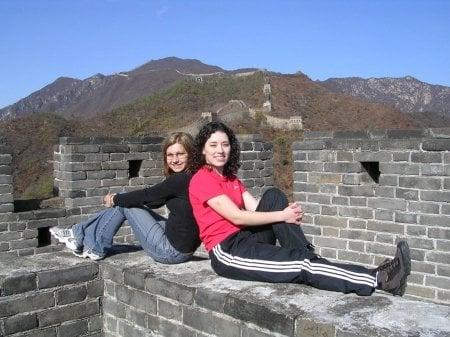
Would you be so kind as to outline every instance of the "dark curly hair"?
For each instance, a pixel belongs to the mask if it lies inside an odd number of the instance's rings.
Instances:
[[[223,169],[223,175],[230,178],[236,174],[240,166],[240,145],[233,131],[222,122],[213,121],[206,124],[202,127],[196,136],[194,142],[194,147],[192,167],[193,172],[197,171],[206,164],[205,158],[202,152],[206,143],[212,134],[218,131],[223,132],[227,135],[230,143],[230,156]]]

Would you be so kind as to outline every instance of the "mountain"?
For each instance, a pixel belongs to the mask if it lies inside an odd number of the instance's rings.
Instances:
[[[367,101],[356,97],[333,92],[301,73],[293,75],[274,75],[270,77],[272,104],[274,110],[273,114],[280,117],[288,118],[293,115],[298,115],[302,116],[304,127],[311,130],[352,130],[390,128],[410,128],[428,125],[391,106]]]
[[[370,102],[388,104],[393,106],[404,112],[417,116],[421,116],[435,122],[445,122],[450,126],[450,87],[429,84],[418,80],[410,76],[399,78],[373,78],[365,79],[357,77],[343,78],[333,78],[323,81],[316,81],[321,85],[331,91],[338,93],[360,98]]]
[[[11,105],[0,110],[0,119],[15,118],[33,113],[46,112],[54,112],[66,117],[90,117],[110,111],[116,107],[126,104],[149,95],[159,90],[167,88],[186,75],[182,74],[198,73],[205,74],[225,71],[219,67],[206,65],[197,60],[186,60],[173,57],[157,60],[153,60],[128,72],[121,72],[110,75],[97,74],[84,80],[62,77],[52,83]]]

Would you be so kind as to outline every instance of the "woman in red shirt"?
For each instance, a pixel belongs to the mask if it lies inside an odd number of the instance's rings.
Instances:
[[[370,295],[377,287],[396,295],[403,295],[406,285],[406,279],[410,271],[410,258],[408,244],[402,240],[398,245],[395,259],[386,259],[377,269],[369,269],[358,265],[333,263],[314,253],[314,248],[306,239],[300,226],[303,212],[297,203],[288,203],[286,196],[278,188],[266,191],[259,202],[248,192],[243,184],[236,176],[239,166],[240,150],[239,144],[232,130],[221,122],[211,122],[202,127],[195,139],[193,162],[194,175],[189,184],[189,197],[200,232],[200,238],[209,253],[212,266],[216,273],[222,276],[235,279],[271,282],[290,282],[307,284],[320,289],[338,291],[346,293],[354,292],[360,295]],[[281,246],[276,245],[277,238]]]

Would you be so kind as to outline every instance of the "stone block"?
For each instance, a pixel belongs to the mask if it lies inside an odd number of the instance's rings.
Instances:
[[[450,278],[446,277],[442,277],[436,276],[427,275],[425,279],[425,285],[427,286],[436,287],[441,289],[450,290]]]
[[[393,244],[392,245],[395,243],[394,236],[395,235],[383,233],[376,233],[375,241],[381,243]]]
[[[324,323],[313,320],[303,318],[299,317],[295,323],[295,335],[293,336],[300,337],[318,337],[316,336],[325,337],[336,337],[336,328],[331,324]]]
[[[359,263],[367,265],[371,263],[371,259],[370,255],[362,253],[355,252],[344,250],[338,250],[338,258],[339,260],[348,261],[356,263]]]
[[[392,198],[369,198],[368,201],[368,206],[376,209],[380,209],[397,210],[406,211],[407,202],[404,200]]]
[[[298,171],[315,172],[323,172],[324,170],[324,164],[322,163],[310,163],[298,162],[294,162],[294,171]]]
[[[427,165],[422,165],[421,172],[423,176],[441,176],[450,175],[450,170],[447,165],[431,164],[425,164]]]
[[[350,206],[354,206],[365,207],[367,206],[367,198],[365,197],[350,197]]]
[[[448,151],[450,148],[450,139],[434,139],[430,140],[424,140],[422,144],[422,149],[425,151]]]
[[[196,292],[194,299],[197,306],[212,310],[218,312],[223,312],[226,299],[227,295],[226,293],[219,292],[209,289],[199,287]]]
[[[346,206],[344,205],[349,205],[349,199],[348,197],[338,196],[339,197],[333,196],[332,199],[332,204],[335,205],[341,205]]]
[[[398,139],[390,139],[388,140],[381,140],[379,141],[379,145],[381,150],[400,150],[398,149],[407,150],[420,150],[420,144],[421,146],[420,140]]]
[[[117,298],[121,302],[140,310],[144,311],[150,314],[156,314],[157,310],[157,304],[156,297],[152,295],[145,292],[119,285],[117,285],[115,290]]]
[[[308,180],[310,183],[331,184],[340,184],[342,181],[342,176],[341,174],[329,173],[318,173],[312,172],[310,173],[309,174]]]
[[[419,224],[429,226],[431,226],[450,227],[450,217],[446,215],[427,215],[423,214],[425,215],[420,215],[419,222]]]
[[[414,225],[408,225],[406,228],[406,233],[407,235],[420,236],[425,236],[427,232],[427,228],[426,226]]]
[[[420,198],[421,200],[430,201],[442,202],[446,202],[448,203],[450,199],[450,191],[420,191]]]
[[[397,175],[395,175],[381,174],[379,178],[379,185],[382,186],[398,186],[399,176]]]
[[[436,239],[439,239],[450,240],[450,228],[428,228],[428,237]]]
[[[374,196],[374,187],[370,186],[349,186],[342,185],[338,186],[338,194],[342,196],[364,196],[369,197]]]
[[[392,152],[382,151],[372,152],[366,151],[364,152],[355,152],[353,155],[355,161],[364,162],[387,162],[392,160]]]
[[[407,240],[410,247],[410,248],[414,248],[430,250],[434,249],[434,243],[432,239],[410,237],[408,240]]]
[[[450,277],[450,266],[448,265],[437,265],[437,275],[440,276],[446,277]]]
[[[441,184],[441,179],[436,178],[414,177],[399,177],[399,185],[400,187],[409,188],[421,189],[430,190],[437,190],[441,189],[442,183]]]
[[[29,291],[36,289],[36,275],[33,273],[28,273],[26,274],[16,275],[12,275],[0,280],[0,292],[1,296],[23,293]]]
[[[378,197],[395,198],[395,194],[396,190],[395,187],[389,186],[375,186],[374,189],[375,196]]]
[[[371,208],[359,207],[351,207],[339,206],[338,208],[338,212],[339,216],[346,217],[350,217],[368,219],[373,219],[374,216],[373,211]]]
[[[386,256],[392,256],[395,251],[395,247],[391,245],[384,244],[378,243],[367,243],[366,245],[366,249],[368,253],[374,254],[378,254]]]
[[[348,226],[349,228],[358,229],[366,229],[367,227],[367,220],[363,220],[357,219],[359,220],[353,219],[349,219],[348,222]]]
[[[326,206],[322,205],[321,207],[320,214],[324,215],[328,215],[333,216],[337,215],[337,207],[335,206]]]
[[[393,157],[393,161],[406,161],[406,162],[410,161],[411,152],[405,151],[407,152],[392,152]]]
[[[60,289],[55,292],[56,301],[57,305],[62,305],[71,303],[80,302],[86,299],[87,294],[86,285],[83,284],[78,286],[67,288]]]
[[[411,175],[419,175],[421,166],[419,164],[401,163],[385,163],[381,162],[379,166],[380,172],[382,174],[390,174]]]
[[[371,232],[364,230],[359,230],[353,229],[349,230],[345,229],[342,229],[338,232],[340,232],[339,237],[341,238],[354,240],[369,241],[374,241],[376,233],[375,232]]]
[[[103,296],[104,292],[104,281],[102,280],[93,280],[95,281],[91,281],[87,282],[86,286],[87,292],[87,296],[90,298],[94,298]]]
[[[182,320],[182,307],[179,303],[175,304],[161,299],[158,299],[158,316],[161,316],[170,320],[173,320],[181,322]]]
[[[405,226],[403,225],[389,222],[375,221],[369,220],[367,224],[367,229],[373,231],[381,232],[385,232],[395,234],[404,234],[405,230]]]
[[[234,337],[240,335],[240,329],[238,324],[234,321],[223,316],[214,315],[213,313],[190,307],[183,307],[183,324],[211,335],[226,337]],[[254,319],[254,317],[247,317],[246,307],[240,307],[233,315],[239,314],[239,318],[245,321],[247,318]]]
[[[38,284],[38,289],[43,289],[58,286],[69,284],[73,284],[81,282],[84,282],[95,279],[98,275],[98,265],[94,263],[90,263],[85,265],[79,265],[68,268],[65,268],[57,270],[41,271],[37,272]]]
[[[100,313],[100,308],[98,300],[91,300],[93,301],[84,302],[58,307],[44,311],[38,313],[39,326],[44,327],[77,319],[86,318]]]
[[[1,176],[0,174],[0,184],[12,184],[12,176],[10,175],[6,175],[2,174]]]
[[[128,153],[129,151],[130,150],[128,145],[124,144],[105,144],[101,146],[100,151],[102,153]]]
[[[34,329],[38,327],[38,322],[37,318],[36,313],[27,313],[25,314],[15,315],[4,320],[4,331],[6,335],[9,335],[17,333]]]
[[[30,292],[24,296],[16,297],[0,297],[0,318],[33,311],[46,309],[54,306],[55,300],[52,292],[42,292],[36,293]]]
[[[127,306],[123,303],[115,300],[109,297],[106,297],[102,299],[102,304],[103,314],[115,316],[113,317],[117,318],[125,318],[126,314],[126,308]]]
[[[331,248],[342,249],[346,249],[347,244],[347,240],[343,240],[335,238],[325,237],[315,237],[314,240],[314,244],[322,248],[324,247]]]
[[[319,215],[314,218],[314,224],[320,226],[329,227],[333,227],[346,228],[347,226],[347,219],[338,217],[326,216]]]
[[[331,204],[331,196],[320,194],[309,194],[307,200],[311,203],[316,203],[324,205],[328,205]]]
[[[408,204],[408,211],[411,212],[426,214],[439,214],[439,205],[438,203],[426,202],[422,201],[418,202],[413,201],[409,201]]]
[[[352,163],[338,162],[336,163],[324,163],[324,171],[329,172],[344,173],[348,174],[349,173],[358,173],[362,172],[362,167],[360,163],[350,162]]]
[[[292,145],[292,149],[293,151],[306,150],[322,150],[326,148],[327,146],[326,142],[322,140],[306,140],[308,141],[298,142],[294,142]]]
[[[158,317],[153,317],[149,315],[148,318],[148,327],[152,330],[157,331],[161,336],[180,337],[206,337],[211,335],[209,335],[198,332],[183,325],[161,319]]]
[[[80,321],[69,322],[65,322],[59,326],[58,331],[58,337],[75,337],[82,336],[86,333],[88,332],[88,321],[86,320],[78,320]]]
[[[414,152],[412,153],[411,154],[411,162],[428,163],[442,163],[442,158],[443,160],[441,153],[429,152]]]
[[[395,212],[394,215],[394,221],[396,222],[403,223],[416,224],[417,222],[417,214],[415,213],[397,212]]]
[[[444,252],[432,251],[428,251],[426,255],[426,261],[431,262],[439,263],[444,264],[448,264],[448,261],[450,261],[450,252]]]
[[[184,304],[192,304],[194,298],[195,288],[187,286],[174,282],[160,278],[147,278],[145,284],[145,289],[151,293],[160,296],[166,297],[175,300]]]
[[[396,188],[395,191],[395,197],[397,198],[409,200],[418,200],[419,198],[419,191],[414,189],[398,188]]]
[[[294,182],[293,191],[298,192],[303,192],[318,193],[319,191],[319,186],[315,184],[303,183]]]

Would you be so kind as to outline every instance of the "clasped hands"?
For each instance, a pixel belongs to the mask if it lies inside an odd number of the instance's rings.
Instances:
[[[292,223],[295,224],[300,225],[302,220],[303,214],[303,210],[302,210],[300,205],[295,202],[293,203],[289,203],[289,206],[284,209],[284,213],[285,212],[287,217],[285,221],[288,223]]]

